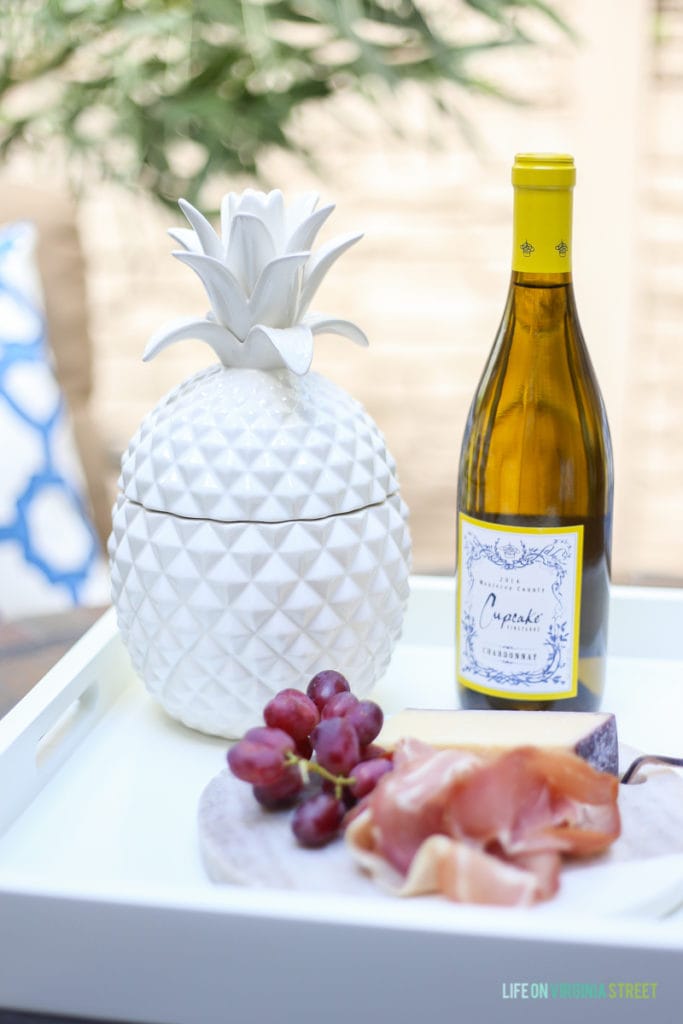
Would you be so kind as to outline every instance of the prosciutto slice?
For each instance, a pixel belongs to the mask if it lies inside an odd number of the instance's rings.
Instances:
[[[492,759],[461,750],[435,750],[415,740],[404,740],[396,750],[394,770],[382,778],[346,830],[346,842],[357,862],[387,888],[403,896],[438,891],[454,901],[524,906],[550,897],[558,890],[562,856],[591,856],[605,850],[620,834],[617,778],[597,771],[573,754],[549,752],[534,747],[519,748]]]

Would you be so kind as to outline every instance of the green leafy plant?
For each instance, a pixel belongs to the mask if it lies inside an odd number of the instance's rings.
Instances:
[[[22,143],[40,147],[56,137],[62,139],[72,166],[95,163],[105,176],[143,188],[168,204],[181,194],[198,202],[203,187],[214,175],[257,172],[259,157],[272,146],[303,153],[304,147],[291,130],[292,115],[305,104],[323,100],[343,90],[356,89],[375,99],[381,89],[397,90],[407,81],[424,82],[434,100],[457,114],[457,102],[445,98],[444,85],[454,83],[463,88],[501,95],[492,82],[481,78],[469,68],[474,55],[500,47],[528,45],[534,39],[519,25],[522,12],[569,30],[548,3],[537,0],[203,0],[16,0],[0,6],[0,151],[3,156]],[[477,41],[464,41],[462,18],[477,15],[483,28]]]

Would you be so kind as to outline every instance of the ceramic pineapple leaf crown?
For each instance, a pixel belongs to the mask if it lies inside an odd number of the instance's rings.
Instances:
[[[350,321],[320,313],[309,312],[310,303],[327,272],[340,255],[363,236],[356,234],[341,235],[312,252],[312,247],[320,229],[335,207],[331,204],[317,208],[318,194],[306,193],[286,207],[281,190],[266,193],[248,189],[241,194],[228,193],[221,203],[221,238],[198,210],[182,198],[178,203],[191,227],[170,230],[170,235],[184,248],[172,254],[196,272],[207,291],[211,307],[205,318],[179,318],[165,325],[151,337],[143,357],[146,361],[177,340],[193,338],[208,342],[225,366],[264,369],[284,367],[301,376],[307,372],[312,362],[314,334],[337,333],[362,346],[369,344],[363,331]]]

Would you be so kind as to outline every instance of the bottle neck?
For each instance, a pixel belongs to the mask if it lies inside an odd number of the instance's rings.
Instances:
[[[533,188],[516,186],[514,190],[513,247],[512,269],[513,279],[520,283],[541,286],[571,282],[572,262],[572,188]]]

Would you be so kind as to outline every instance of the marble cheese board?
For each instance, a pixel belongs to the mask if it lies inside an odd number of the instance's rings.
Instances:
[[[563,866],[559,891],[553,898],[525,909],[526,915],[559,917],[588,911],[590,918],[637,915],[647,918],[661,917],[683,905],[683,775],[665,766],[655,766],[639,775],[639,781],[620,787],[619,802],[622,833],[607,853],[595,858],[567,860]],[[387,893],[357,867],[341,839],[315,852],[300,847],[293,838],[287,812],[266,814],[253,798],[250,789],[224,768],[205,788],[199,801],[198,824],[201,856],[208,875],[215,883],[357,896],[395,901],[396,897]],[[639,753],[622,746],[620,764],[628,766]],[[442,902],[443,898],[436,895],[414,897],[415,903]]]
[[[130,667],[109,612],[0,723],[0,926],[4,940],[0,968],[0,1006],[124,1020],[185,1024],[282,1019],[282,1005],[295,1005],[303,989],[317,991],[333,960],[351,977],[362,971],[363,1014],[358,1014],[357,993],[344,984],[325,1006],[325,1022],[371,1019],[377,1012],[399,1021],[418,1018],[428,993],[433,1020],[452,1020],[454,985],[460,1003],[478,1009],[485,1020],[516,1021],[514,1006],[500,1010],[503,981],[533,977],[583,981],[606,976],[661,981],[661,1010],[667,992],[680,991],[680,965],[683,948],[683,854],[660,857],[656,875],[617,877],[626,865],[615,865],[612,888],[630,893],[628,906],[606,908],[603,878],[603,904],[588,891],[575,902],[539,912],[448,905],[439,900],[391,900],[376,894],[215,885],[205,873],[195,819],[202,790],[224,768],[226,742],[189,731],[169,718],[149,699]],[[679,756],[683,702],[683,591],[615,587],[612,604],[611,645],[605,709],[616,712],[621,739],[637,749]],[[454,707],[453,594],[450,578],[414,577],[404,636],[376,695],[388,712],[407,706]],[[566,1008],[557,1003],[552,1018],[561,1022]],[[405,979],[400,994],[394,990],[397,972]]]

